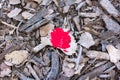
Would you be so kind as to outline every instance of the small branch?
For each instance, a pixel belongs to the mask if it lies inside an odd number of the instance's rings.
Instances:
[[[34,55],[33,59],[40,64],[45,65],[45,63],[39,58],[35,56]]]
[[[81,56],[82,56],[82,47],[80,45],[79,53],[77,57],[77,59],[75,59],[75,65],[76,63],[75,70],[77,70],[78,69]]]
[[[37,45],[35,48],[34,47],[32,51],[35,53],[39,52],[40,50],[46,46],[47,45],[41,44]]]
[[[35,79],[35,80],[39,80],[39,78],[37,74],[34,70],[30,64],[25,65],[27,66],[30,72],[33,76]]]
[[[12,28],[16,29],[17,27],[13,25],[12,25],[0,20],[1,23],[11,28]]]
[[[112,63],[108,62],[96,68],[90,72],[86,73],[85,75],[81,75],[78,79],[79,80],[83,80],[87,78],[87,77],[92,78],[93,78],[104,72],[105,70],[112,67],[114,65]]]
[[[34,79],[27,77],[23,74],[16,70],[14,70],[13,73],[18,76],[21,80],[34,80]]]

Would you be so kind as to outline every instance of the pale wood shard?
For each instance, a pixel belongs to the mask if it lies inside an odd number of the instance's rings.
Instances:
[[[9,0],[9,4],[16,5],[16,4],[20,4],[20,0]]]
[[[10,11],[11,12],[6,15],[10,18],[12,18],[18,15],[22,10],[23,9],[17,8],[14,9]]]
[[[120,16],[120,14],[118,10],[111,4],[110,0],[100,0],[100,3],[102,7],[106,10],[107,10],[108,13],[116,17]]]
[[[25,19],[29,19],[33,17],[34,15],[26,11],[22,12],[22,17]]]
[[[89,13],[81,12],[80,11],[79,16],[84,17],[89,17],[90,18],[99,16],[99,14],[97,13]]]
[[[114,33],[118,33],[120,30],[120,25],[116,22],[106,15],[102,15],[102,18],[106,25],[105,27],[109,30],[113,31]]]
[[[112,45],[107,45],[106,48],[108,52],[110,57],[110,61],[116,64],[117,63],[119,62],[120,58],[120,52],[119,54],[120,50],[118,49],[117,49]]]
[[[87,51],[86,55],[90,58],[94,59],[92,58],[101,59],[109,60],[109,54],[108,54],[104,52],[91,50],[89,51]]]

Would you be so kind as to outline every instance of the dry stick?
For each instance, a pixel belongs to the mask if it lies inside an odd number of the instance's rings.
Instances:
[[[51,69],[47,76],[45,80],[56,80],[57,76],[59,72],[59,57],[55,50],[54,49],[51,53],[52,58],[51,61]]]
[[[34,48],[33,48],[32,52],[36,53],[40,51],[40,50],[46,46],[47,45],[41,44],[38,45]]]
[[[43,60],[39,58],[35,56],[34,55],[33,60],[34,60],[40,64],[44,65],[46,64],[42,61]]]
[[[77,57],[77,59],[75,59],[76,67],[75,65],[75,70],[77,70],[79,66],[80,59],[82,54],[82,47],[80,45],[79,53]]]
[[[39,80],[39,78],[37,74],[33,68],[32,68],[31,64],[27,64],[26,66],[27,66],[30,72],[33,76],[35,79],[35,80]]]
[[[12,28],[16,29],[17,27],[13,25],[12,25],[0,20],[1,23],[11,28]]]
[[[83,80],[87,78],[88,77],[93,78],[99,75],[105,71],[107,69],[113,66],[114,65],[110,62],[108,62],[96,68],[90,72],[86,73],[85,75],[81,75],[78,79],[79,80]]]

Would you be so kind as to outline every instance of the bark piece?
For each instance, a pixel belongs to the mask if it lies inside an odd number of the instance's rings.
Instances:
[[[41,9],[30,19],[22,26],[20,27],[20,31],[24,31],[25,30],[34,24],[42,20],[42,16],[43,18],[46,14],[47,16],[47,9],[44,7]],[[38,27],[37,26],[37,28],[38,28]]]
[[[107,10],[108,13],[112,15],[117,17],[120,16],[120,14],[118,10],[111,4],[110,0],[100,0],[100,3],[102,7],[106,10]]]
[[[120,25],[116,22],[110,18],[106,15],[103,15],[102,18],[106,25],[106,28],[109,30],[113,31],[114,33],[118,33],[120,30]]]

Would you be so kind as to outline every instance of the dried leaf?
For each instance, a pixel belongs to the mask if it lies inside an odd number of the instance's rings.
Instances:
[[[80,37],[79,43],[86,48],[88,48],[95,44],[95,40],[94,42],[92,35],[90,33],[86,32],[84,33],[82,33]]]
[[[9,4],[15,5],[16,4],[20,4],[20,0],[9,0]]]
[[[107,45],[106,48],[108,52],[110,57],[110,61],[114,63],[115,63],[119,62],[120,58],[120,50],[115,48],[113,45]]]
[[[14,51],[10,53],[5,55],[5,61],[14,65],[17,65],[22,63],[28,56],[28,51],[24,50],[20,50],[18,51]],[[8,63],[8,65],[9,65],[9,64]]]
[[[29,19],[33,17],[34,15],[26,11],[22,12],[22,17],[25,19]]]
[[[95,58],[100,59],[104,59],[109,60],[109,54],[108,54],[104,52],[91,50],[89,52],[88,50],[86,54],[89,58],[93,58],[91,59]]]
[[[10,18],[12,18],[16,16],[22,11],[20,8],[14,8],[16,9],[9,11],[11,12],[6,15]]]

